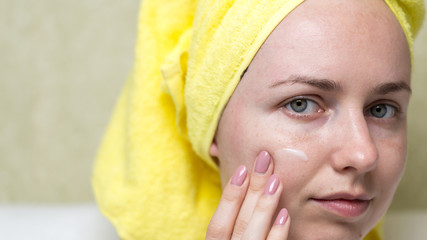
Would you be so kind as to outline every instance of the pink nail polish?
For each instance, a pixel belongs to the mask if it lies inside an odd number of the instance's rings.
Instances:
[[[279,183],[279,179],[278,179],[277,175],[274,174],[270,176],[267,183],[265,187],[264,194],[266,194],[273,195],[276,191],[278,187]]]
[[[255,172],[263,174],[266,172],[269,166],[270,160],[270,156],[268,152],[264,151],[260,152],[257,158],[255,168]]]
[[[232,184],[237,186],[241,186],[243,183],[247,175],[247,171],[246,167],[242,165],[237,168],[232,178],[231,183]]]
[[[287,209],[284,208],[282,209],[281,210],[277,216],[276,221],[275,219],[274,225],[284,225],[286,222],[288,218],[288,213]]]

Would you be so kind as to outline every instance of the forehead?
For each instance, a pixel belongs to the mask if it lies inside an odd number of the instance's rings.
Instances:
[[[329,0],[307,0],[297,8],[280,23],[267,39],[256,55],[249,67],[248,71],[254,68],[267,79],[274,80],[294,74],[304,74],[308,72],[312,75],[334,74],[333,79],[347,79],[349,75],[360,78],[360,77],[389,80],[409,80],[410,70],[410,55],[406,38],[397,20],[391,11],[382,0],[345,0],[341,1]]]

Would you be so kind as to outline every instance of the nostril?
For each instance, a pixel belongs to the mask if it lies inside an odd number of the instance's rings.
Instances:
[[[348,167],[344,167],[343,170],[345,171],[349,171],[351,169],[356,169],[354,167],[346,166]]]

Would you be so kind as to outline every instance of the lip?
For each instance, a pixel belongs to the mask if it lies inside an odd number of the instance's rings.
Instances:
[[[362,194],[356,195],[348,193],[338,193],[316,198],[309,198],[313,201],[321,206],[325,210],[341,217],[351,219],[357,218],[363,215],[368,209],[370,205],[372,198],[366,194]]]

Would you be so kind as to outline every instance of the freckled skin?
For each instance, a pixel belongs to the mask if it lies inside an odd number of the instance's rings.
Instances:
[[[279,208],[286,207],[292,219],[289,239],[329,239],[360,239],[371,230],[387,210],[404,170],[407,147],[406,112],[410,94],[404,90],[382,95],[371,93],[378,85],[390,82],[403,81],[410,85],[410,55],[405,37],[399,23],[382,0],[307,0],[284,19],[272,33],[258,52],[229,101],[220,120],[215,138],[210,151],[211,155],[219,159],[220,173],[223,184],[228,181],[237,167],[242,164],[250,168],[259,152],[265,150],[271,153],[281,148],[291,148],[305,151],[309,160],[305,162],[288,159],[274,159],[275,173],[280,177],[284,187]],[[368,210],[357,219],[343,219],[327,213],[307,200],[314,196],[323,196],[337,191],[362,192],[372,197]],[[294,75],[306,75],[316,78],[333,80],[343,86],[340,91],[325,91],[303,84],[286,84],[273,88],[269,87],[277,81]],[[322,111],[309,114],[309,118],[299,118],[284,104],[299,96],[307,97],[317,104]],[[403,113],[386,120],[372,117],[368,111],[375,102],[397,105]]]

